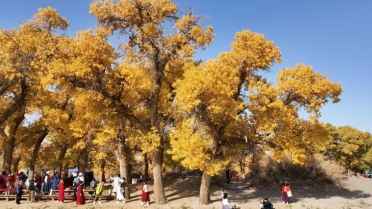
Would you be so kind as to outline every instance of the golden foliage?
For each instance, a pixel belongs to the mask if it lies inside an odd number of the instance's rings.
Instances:
[[[171,149],[169,153],[184,166],[190,169],[199,169],[213,176],[232,161],[235,150],[253,149],[253,145],[261,149],[259,153],[271,152],[277,160],[289,154],[295,163],[303,164],[309,154],[325,151],[321,143],[331,144],[331,140],[325,130],[325,126],[318,121],[321,107],[329,101],[338,102],[342,90],[340,84],[332,82],[324,75],[314,72],[310,66],[299,64],[294,68],[287,68],[278,73],[278,82],[276,86],[262,78],[259,73],[282,61],[279,48],[271,41],[266,40],[264,35],[245,30],[237,33],[229,51],[220,53],[217,58],[203,62],[193,61],[194,53],[212,43],[214,36],[212,26],[201,27],[201,19],[190,12],[181,16],[175,3],[171,0],[95,0],[90,6],[90,14],[97,16],[99,27],[93,30],[78,31],[76,38],[58,34],[58,30],[66,30],[69,23],[52,8],[40,9],[33,19],[22,25],[18,30],[0,30],[0,76],[10,96],[0,98],[0,111],[4,112],[24,90],[16,81],[23,78],[28,88],[27,106],[30,111],[39,109],[42,113],[41,123],[50,128],[52,137],[59,142],[65,140],[77,148],[85,147],[88,143],[95,146],[110,146],[115,149],[114,141],[126,139],[129,145],[133,147],[140,144],[142,153],[161,152],[166,142],[170,140]],[[116,48],[108,42],[108,37],[117,31],[124,35],[123,42]],[[359,144],[353,142],[343,148],[343,154],[353,153]],[[299,118],[298,112],[302,107],[311,115],[306,119]],[[99,151],[95,158],[101,159],[113,153]]]
[[[321,108],[330,98],[334,104],[339,101],[339,96],[342,92],[341,85],[338,83],[334,83],[330,82],[326,76],[320,74],[313,71],[311,67],[303,64],[297,64],[295,68],[288,68],[281,71],[278,75],[278,87],[280,92],[282,92],[284,98],[286,103],[294,102],[306,109],[308,113],[314,113],[318,115]]]

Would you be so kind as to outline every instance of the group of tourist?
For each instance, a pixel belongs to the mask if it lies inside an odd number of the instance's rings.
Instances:
[[[72,174],[67,177],[63,171],[60,176],[56,171],[52,177],[48,170],[44,175],[36,174],[32,178],[28,178],[23,172],[17,173],[17,172],[8,174],[4,171],[0,174],[0,193],[8,191],[13,191],[16,195],[16,204],[20,204],[20,200],[23,192],[23,188],[27,188],[28,190],[33,192],[35,191],[52,195],[52,191],[58,189],[58,202],[63,204],[65,199],[64,194],[67,189],[68,193],[71,197],[71,192],[72,190],[75,198],[76,196],[76,204],[79,205],[85,204],[84,187],[85,187],[83,174],[80,172],[76,177]],[[111,180],[113,180],[112,184],[113,192],[115,195],[116,203],[120,202],[125,203],[126,202],[125,195],[125,178],[120,178],[120,174],[117,174],[114,178],[110,177]],[[97,203],[101,204],[101,200],[104,184],[104,182],[96,182],[94,177],[90,185],[95,191],[95,196],[93,204]],[[285,204],[289,204],[289,198],[293,195],[289,184],[286,180],[281,186],[282,199]],[[150,201],[150,193],[146,180],[142,187],[141,204],[149,205]],[[222,204],[222,208],[227,209],[231,208],[228,201],[227,194],[223,192],[221,188]],[[260,203],[261,209],[272,209],[273,205],[268,200],[268,198],[264,198]]]
[[[35,174],[30,178],[22,172],[12,172],[8,174],[4,170],[0,175],[0,194],[4,192],[16,194],[16,204],[20,204],[20,201],[24,188],[28,190],[30,194],[30,197],[34,197],[35,192],[52,195],[53,190],[58,190],[58,202],[63,203],[65,198],[64,197],[64,191],[69,191],[67,195],[71,196],[71,192],[73,192],[73,196],[76,197],[76,204],[84,204],[85,202],[84,194],[83,190],[84,186],[84,177],[82,173],[75,176],[71,173],[68,177],[63,171],[60,175],[57,171],[52,175],[50,175],[50,171],[47,171],[43,174]]]
[[[16,194],[16,204],[20,204],[20,202],[24,188],[28,190],[30,194],[35,192],[52,195],[54,190],[58,190],[58,203],[64,203],[65,199],[65,190],[68,196],[73,196],[76,200],[76,204],[79,205],[85,204],[84,190],[85,186],[84,176],[81,172],[77,175],[71,174],[68,177],[63,171],[60,176],[57,171],[52,175],[50,175],[50,171],[47,171],[43,174],[34,174],[32,178],[27,177],[23,172],[16,172],[8,174],[4,170],[0,175],[0,194],[3,192],[7,192]],[[126,203],[125,194],[125,179],[120,177],[120,173],[115,177],[109,179],[113,180],[112,185],[114,195],[117,203],[121,202]],[[96,182],[94,177],[90,183],[91,188],[94,190],[95,195],[93,204],[101,204],[101,200],[104,186],[104,182]],[[149,205],[150,201],[149,190],[145,180],[142,190],[141,204]]]
[[[26,177],[23,172],[19,173],[18,172],[14,173],[12,172],[8,174],[4,171],[0,174],[0,188],[1,192],[2,192],[9,189],[11,190],[15,190],[16,187],[19,183],[19,181],[23,181],[23,182],[27,179],[27,175]]]

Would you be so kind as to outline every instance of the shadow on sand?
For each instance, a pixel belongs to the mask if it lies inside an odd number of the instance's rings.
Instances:
[[[259,202],[263,197],[268,197],[271,202],[276,203],[282,203],[281,196],[280,186],[251,187],[249,182],[235,182],[228,184],[215,182],[211,184],[210,191],[210,195],[212,203],[221,201],[220,188],[222,188],[224,192],[228,193],[230,201],[239,204],[243,204],[249,202]],[[350,190],[343,186],[329,185],[320,186],[310,185],[297,185],[293,183],[291,186],[294,197],[290,198],[291,203],[300,202],[303,198],[325,199],[333,197],[341,197],[347,199],[364,199],[371,198],[372,194],[366,193],[360,190]],[[168,201],[174,201],[180,199],[199,196],[200,184],[201,177],[197,177],[184,179],[178,178],[169,179],[166,188],[166,196]],[[171,193],[167,193],[167,191],[171,191]]]

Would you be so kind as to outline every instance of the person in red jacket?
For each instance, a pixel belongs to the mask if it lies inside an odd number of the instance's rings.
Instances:
[[[77,187],[77,192],[76,203],[77,205],[81,205],[85,204],[85,198],[83,188],[83,183],[84,182],[80,181]]]
[[[0,190],[1,188],[0,195],[6,188],[7,178],[6,171],[3,171],[0,175]]]
[[[7,180],[9,185],[9,186],[13,187],[15,180],[15,176],[13,172],[11,172],[8,176]]]
[[[58,201],[59,203],[63,203],[65,199],[64,194],[65,186],[63,178],[61,178],[58,186]]]
[[[282,199],[286,205],[287,204],[289,203],[289,196],[288,194],[291,190],[289,183],[286,180],[282,185],[281,189],[282,195]]]

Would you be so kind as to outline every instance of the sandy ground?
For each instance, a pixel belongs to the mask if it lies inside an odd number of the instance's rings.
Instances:
[[[87,208],[91,209],[98,208],[124,208],[173,209],[216,209],[221,207],[220,187],[229,194],[229,201],[231,206],[235,205],[239,208],[244,209],[259,209],[259,200],[264,197],[268,197],[273,204],[275,209],[372,209],[372,179],[368,179],[360,177],[347,177],[337,186],[313,186],[311,182],[305,185],[297,185],[292,182],[291,187],[294,195],[289,205],[284,205],[281,200],[280,188],[274,187],[250,187],[248,182],[242,182],[227,184],[223,183],[219,185],[215,184],[211,185],[211,194],[212,204],[200,206],[198,197],[199,193],[200,177],[195,177],[190,179],[175,179],[166,181],[166,186],[165,190],[168,202],[166,205],[158,205],[152,198],[150,206],[144,206],[140,204],[140,189],[131,194],[131,199],[125,203],[116,203],[112,200],[107,201],[105,200],[100,204],[92,204],[92,200],[88,200],[86,205],[81,206],[77,206],[71,200],[67,200],[65,204],[60,204],[55,201],[47,200],[33,203],[23,200],[21,205],[16,205],[14,200],[7,202],[4,200],[0,200],[0,208],[10,209],[11,208],[28,208],[32,209],[57,208]],[[136,188],[140,188],[140,183]],[[151,182],[149,182],[151,191]]]

